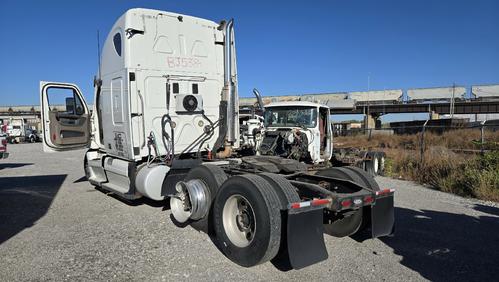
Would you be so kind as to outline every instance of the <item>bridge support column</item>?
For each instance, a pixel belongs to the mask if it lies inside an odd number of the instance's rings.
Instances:
[[[440,115],[434,111],[430,111],[432,112],[429,112],[429,119],[432,120],[436,120],[440,119]]]
[[[367,115],[368,114],[364,115],[364,129],[379,129],[381,128],[381,124],[380,115],[375,114]]]

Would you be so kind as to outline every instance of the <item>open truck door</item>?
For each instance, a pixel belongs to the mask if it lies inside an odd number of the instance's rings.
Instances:
[[[88,147],[90,143],[90,112],[88,107],[81,92],[77,86],[69,83],[47,82],[40,81],[40,88],[41,114],[42,123],[43,145],[45,152],[51,152],[78,149]]]

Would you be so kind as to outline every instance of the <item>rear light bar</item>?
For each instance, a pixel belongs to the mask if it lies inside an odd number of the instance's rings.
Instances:
[[[291,203],[289,206],[290,209],[296,209],[313,206],[315,207],[330,204],[332,200],[328,199],[316,199],[314,200],[302,202]]]
[[[377,196],[387,195],[394,192],[394,189],[383,189],[385,190],[376,191],[374,195],[368,195],[361,197],[348,198],[338,199],[339,204],[341,209],[346,209],[352,207],[359,207],[365,205],[370,205],[374,203]],[[296,209],[308,207],[313,207],[322,206],[328,205],[332,203],[332,199],[317,199],[313,200],[300,202],[291,203],[288,207],[290,209]]]

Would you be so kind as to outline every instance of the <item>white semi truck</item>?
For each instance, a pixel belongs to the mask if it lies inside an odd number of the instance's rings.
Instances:
[[[237,153],[240,146],[237,77],[233,20],[217,23],[207,20],[175,13],[145,9],[131,9],[117,20],[107,38],[103,47],[99,73],[94,80],[94,104],[92,114],[79,88],[71,83],[40,82],[44,150],[49,152],[88,148],[83,162],[86,175],[90,183],[125,199],[132,200],[145,197],[158,201],[169,201],[173,219],[183,226],[188,224],[209,234],[220,250],[232,261],[242,266],[249,267],[272,260],[277,265],[299,269],[326,259],[327,255],[323,235],[346,236],[363,233],[375,237],[392,235],[394,224],[393,189],[380,189],[372,177],[355,168],[333,168],[318,170],[295,160],[273,156],[252,156],[242,157]],[[54,106],[62,103],[66,105],[63,110]]]

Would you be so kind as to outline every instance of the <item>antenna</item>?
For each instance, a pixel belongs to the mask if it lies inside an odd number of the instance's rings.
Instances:
[[[97,45],[98,51],[97,49],[98,53],[98,77],[100,81],[101,79],[101,64],[100,47],[100,39],[99,30],[97,30]]]

